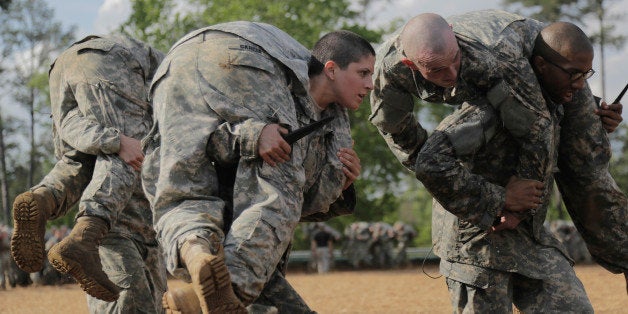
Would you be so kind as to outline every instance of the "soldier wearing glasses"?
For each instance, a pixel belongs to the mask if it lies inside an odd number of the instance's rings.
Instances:
[[[518,152],[509,162],[515,165],[511,171],[512,180],[502,183],[499,189],[500,198],[470,219],[497,231],[510,229],[516,226],[515,220],[531,220],[549,199],[551,183],[545,178],[555,178],[571,217],[584,239],[595,260],[611,272],[625,274],[628,270],[628,239],[626,228],[628,201],[609,173],[608,166],[611,154],[607,132],[612,132],[621,121],[622,104],[595,106],[594,98],[585,80],[595,73],[590,65],[575,67],[572,60],[545,47],[537,38],[544,26],[541,22],[503,11],[488,10],[467,13],[445,19],[435,14],[422,14],[409,21],[402,29],[380,47],[376,59],[374,88],[371,98],[371,121],[378,129],[397,158],[411,171],[421,164],[416,158],[428,135],[414,114],[415,97],[427,101],[454,104],[481,99],[490,105],[505,128],[519,145]],[[461,144],[471,147],[493,136],[494,129],[471,129]],[[556,94],[560,103],[569,102],[561,110],[563,115],[559,127],[555,129],[547,95]],[[535,58],[543,61],[544,67],[555,71],[539,74],[533,63]],[[560,132],[560,146],[553,147],[555,132]],[[484,194],[492,191],[477,191]]]

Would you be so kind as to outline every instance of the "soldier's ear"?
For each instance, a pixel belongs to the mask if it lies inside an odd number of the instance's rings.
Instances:
[[[535,69],[536,69],[537,73],[541,75],[545,72],[547,67],[547,63],[543,57],[536,55],[535,54],[532,58],[532,64]]]
[[[414,62],[406,58],[402,58],[401,62],[403,63],[411,69],[417,71],[419,70],[417,66],[414,63]]]
[[[324,65],[324,69],[323,70],[328,78],[333,81],[334,79],[335,81],[335,71],[337,68],[337,64],[333,61],[329,60],[331,61],[327,61]]]

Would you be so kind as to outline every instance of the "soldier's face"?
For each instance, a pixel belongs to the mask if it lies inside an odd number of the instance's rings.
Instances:
[[[443,54],[435,54],[425,61],[417,63],[417,67],[422,76],[428,81],[442,87],[451,87],[455,86],[460,67],[460,63],[461,53],[457,43],[451,46],[447,53]]]
[[[571,102],[576,91],[585,87],[585,73],[589,73],[592,68],[593,53],[584,53],[574,54],[564,53],[564,60],[550,60],[550,58],[536,57],[535,61],[538,69],[541,85],[549,95],[552,100],[561,104]]]
[[[357,110],[365,97],[373,88],[372,76],[374,71],[375,56],[370,55],[362,57],[358,62],[351,63],[344,69],[337,68],[334,80],[334,90],[337,98],[335,102],[350,110]]]

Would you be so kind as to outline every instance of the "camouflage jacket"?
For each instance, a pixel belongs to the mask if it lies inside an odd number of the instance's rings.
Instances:
[[[50,69],[50,89],[55,151],[58,158],[69,150],[77,150],[90,155],[102,155],[117,154],[120,148],[120,133],[136,139],[141,139],[148,133],[152,122],[151,115],[152,111],[147,95],[147,89],[154,73],[163,58],[162,53],[139,41],[126,37],[112,37],[89,36],[70,46],[55,60]],[[90,178],[113,178],[112,188],[99,196],[107,198],[108,204],[119,202],[121,213],[115,215],[116,222],[112,226],[111,231],[126,235],[147,243],[155,243],[155,233],[152,227],[152,215],[147,201],[141,192],[139,178],[132,182],[122,172],[134,171],[120,160],[121,168],[114,166],[96,168]],[[125,199],[119,189],[133,189],[131,200]],[[106,210],[113,211],[113,207]]]
[[[69,61],[62,64],[63,69],[58,69],[57,60],[50,65],[50,86],[59,86],[50,90],[53,122],[53,131],[59,138],[55,140],[55,150],[58,157],[69,147],[91,155],[116,153],[120,150],[119,127],[125,126],[129,137],[141,139],[150,127],[152,110],[148,101],[147,91],[153,75],[164,56],[161,52],[137,40],[123,36],[104,37],[91,35],[75,43],[60,56]],[[93,53],[102,54],[114,53],[118,61],[110,63],[106,70],[99,64],[76,62],[78,55]],[[132,71],[141,74],[144,78],[144,86],[139,86],[117,68],[122,65],[133,66]],[[123,114],[111,114],[115,111],[123,111]],[[64,75],[52,75],[54,71]],[[128,122],[124,117],[129,117]]]
[[[425,80],[418,71],[413,71],[402,63],[403,51],[399,37],[401,29],[379,48],[375,68],[374,89],[371,96],[372,113],[369,119],[376,126],[399,161],[410,170],[414,171],[416,155],[427,138],[427,133],[415,115],[415,96],[428,102],[455,104],[485,96],[498,111],[505,125],[522,145],[522,153],[517,171],[519,176],[539,180],[552,170],[548,165],[551,136],[547,131],[552,124],[536,78],[529,62],[536,36],[543,26],[540,22],[502,11],[488,10],[468,13],[448,18],[453,27],[461,51],[461,65],[456,86],[452,88],[443,88]]]
[[[548,266],[539,262],[544,260],[539,246],[558,248],[566,257],[564,247],[543,226],[549,203],[547,198],[534,215],[524,218],[515,229],[490,233],[486,232],[501,214],[505,202],[504,187],[515,172],[515,167],[521,148],[501,122],[499,117],[487,102],[481,100],[471,105],[465,102],[460,109],[445,119],[428,139],[417,157],[417,177],[435,198],[432,221],[432,236],[435,254],[447,261],[524,274],[533,278],[540,278],[546,274]],[[562,106],[552,105],[552,139],[550,155],[552,166],[556,165],[560,131],[559,123],[563,112]],[[546,193],[553,187],[553,173],[544,178]]]
[[[293,145],[293,151],[301,149],[302,153],[291,156],[304,156],[299,162],[304,172],[294,176],[306,179],[300,188],[304,198],[301,210],[302,216],[311,216],[314,221],[326,219],[325,213],[350,213],[355,205],[355,195],[350,188],[343,194],[342,187],[345,181],[342,164],[335,153],[342,147],[351,147],[349,118],[346,110],[336,105],[331,105],[324,111],[319,110],[306,89],[309,85],[308,64],[311,54],[308,50],[281,30],[268,24],[249,22],[230,22],[200,29],[185,36],[172,47],[155,77],[151,92],[160,84],[160,79],[169,75],[168,69],[178,48],[219,33],[235,35],[251,43],[251,45],[244,44],[233,50],[231,62],[237,66],[246,66],[262,74],[278,65],[283,69],[291,95],[277,95],[276,99],[259,99],[260,103],[243,103],[233,99],[227,99],[220,91],[221,86],[213,86],[218,90],[206,90],[202,92],[213,95],[206,114],[218,116],[219,123],[209,125],[200,113],[185,112],[185,108],[163,108],[155,103],[155,124],[149,135],[144,141],[150,155],[162,154],[159,172],[170,172],[169,176],[158,176],[160,191],[149,192],[149,200],[155,192],[154,205],[162,211],[169,211],[184,198],[204,198],[215,193],[216,187],[210,187],[214,183],[196,170],[192,176],[188,174],[193,164],[210,163],[217,165],[234,163],[240,158],[252,160],[257,158],[257,141],[264,126],[271,123],[278,123],[289,129],[295,129],[328,116],[335,116],[333,121]],[[166,156],[156,150],[164,149],[163,132],[159,130],[163,121],[176,110],[184,110],[175,114],[186,118],[186,129],[195,130],[193,136],[184,130],[170,130],[188,139],[187,147],[174,148],[176,155]],[[176,178],[180,173],[186,173],[187,183],[199,185],[185,187]],[[250,87],[254,90],[265,90],[266,82],[259,79]],[[158,174],[157,170],[148,172],[144,169],[143,174],[149,183]],[[185,195],[182,190],[201,194],[196,195]],[[272,93],[267,93],[268,98],[273,97]],[[238,84],[248,84],[242,81]]]

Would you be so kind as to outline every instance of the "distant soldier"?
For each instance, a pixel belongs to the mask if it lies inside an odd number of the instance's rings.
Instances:
[[[406,253],[407,248],[415,237],[417,236],[417,232],[412,226],[401,221],[394,222],[393,229],[397,245],[394,251],[394,257],[393,264],[395,267],[399,267],[407,265],[408,261],[407,252]]]
[[[373,256],[374,266],[381,268],[388,268],[392,266],[393,254],[393,240],[395,236],[392,226],[390,224],[383,222],[376,222],[371,225],[369,229],[371,233],[370,253]]]
[[[345,230],[345,236],[347,240],[344,247],[344,255],[346,256],[353,268],[359,268],[360,266],[371,265],[372,263],[371,257],[369,253],[369,249],[371,237],[369,229],[370,223],[360,221],[362,222],[355,222],[349,225]]]
[[[553,235],[561,241],[566,248],[571,258],[577,263],[592,263],[592,257],[587,248],[585,242],[572,221],[560,220],[554,220],[549,225],[549,229]]]
[[[310,233],[312,258],[319,274],[326,273],[328,272],[333,262],[333,256],[334,242],[340,241],[340,234],[330,226],[322,222],[314,223],[313,231]]]

